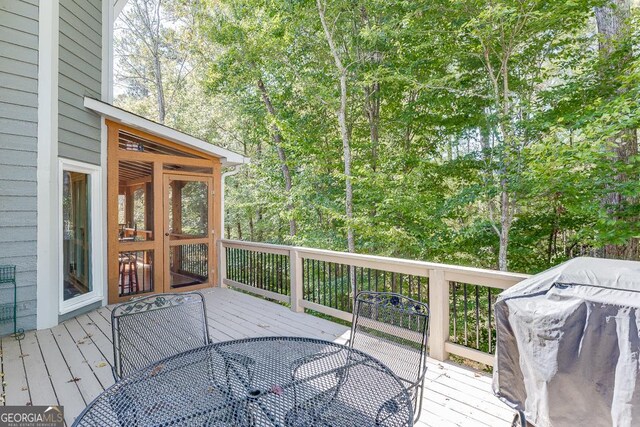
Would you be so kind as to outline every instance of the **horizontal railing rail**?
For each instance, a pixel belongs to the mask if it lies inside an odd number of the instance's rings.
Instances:
[[[495,324],[492,311],[498,293],[530,276],[522,274],[453,265],[308,248],[229,240],[219,240],[219,283],[290,304],[292,310],[298,312],[307,309],[348,321],[352,318],[354,294],[363,290],[396,292],[429,304],[431,317],[429,344],[431,357],[444,361],[452,354],[489,365],[493,364],[493,352],[495,348]]]

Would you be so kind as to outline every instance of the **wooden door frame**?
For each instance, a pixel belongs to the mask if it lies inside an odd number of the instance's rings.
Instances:
[[[164,219],[164,174],[177,175],[185,178],[192,175],[196,177],[208,177],[211,181],[209,195],[209,227],[211,231],[209,237],[209,279],[207,285],[195,285],[201,288],[215,286],[217,282],[217,247],[214,240],[220,235],[221,183],[221,163],[219,158],[114,121],[105,120],[108,129],[107,154],[107,260],[108,282],[107,286],[108,300],[110,304],[128,301],[137,296],[163,292],[165,288],[164,279],[165,264]],[[118,236],[119,163],[122,160],[132,160],[151,163],[153,167],[153,240],[138,242],[120,242]],[[153,292],[119,297],[119,271],[118,256],[119,252],[126,249],[135,250],[153,250]],[[153,153],[120,150],[118,144],[119,134],[121,130],[156,143],[178,150],[190,155],[196,155],[201,158],[183,157]],[[200,166],[212,168],[211,174],[164,171],[164,165]],[[195,289],[186,286],[185,291]]]
[[[214,234],[215,234],[213,209],[214,203],[214,195],[213,176],[205,174],[177,173],[171,171],[163,173],[163,224],[163,233],[162,237],[164,242],[163,251],[164,256],[163,267],[164,278],[163,283],[164,292],[176,292],[171,289],[170,255],[170,250],[172,246],[178,246],[186,242],[183,240],[177,240],[172,244],[170,239],[166,234],[170,228],[169,219],[169,200],[168,193],[171,180],[177,180],[191,182],[207,182],[207,203],[208,207],[207,228],[207,236],[202,238],[195,238],[186,240],[192,244],[205,243],[208,245],[208,275],[206,283],[181,287],[175,290],[179,292],[185,291],[191,291],[211,287],[215,280],[215,276],[211,277],[214,271],[212,267],[215,261]]]

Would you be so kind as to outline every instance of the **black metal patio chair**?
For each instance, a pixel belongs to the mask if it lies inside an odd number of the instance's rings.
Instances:
[[[405,385],[411,398],[415,422],[419,419],[422,406],[423,389],[426,370],[427,350],[427,341],[429,326],[429,308],[426,304],[395,293],[362,291],[356,296],[351,333],[349,344],[351,347],[369,354],[377,358],[392,370]]]
[[[204,296],[198,292],[156,294],[117,305],[111,313],[114,357],[113,374],[117,380],[136,370],[175,354],[206,345],[211,342],[209,335]]]

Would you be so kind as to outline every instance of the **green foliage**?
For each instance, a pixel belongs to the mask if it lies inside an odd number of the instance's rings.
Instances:
[[[354,228],[358,252],[495,268],[499,262],[501,211],[510,214],[508,256],[510,269],[534,273],[576,255],[601,255],[603,247],[639,237],[639,157],[633,153],[626,162],[615,161],[616,138],[636,132],[640,119],[640,61],[637,56],[640,22],[634,14],[610,56],[603,57],[598,49],[599,36],[594,23],[594,8],[605,1],[503,0],[456,0],[408,1],[358,0],[326,3],[326,14],[348,71],[348,124],[353,152]],[[340,98],[336,72],[320,23],[315,0],[165,0],[175,16],[191,24],[173,26],[171,40],[180,41],[173,63],[180,63],[180,54],[188,55],[191,73],[177,93],[167,123],[249,155],[253,163],[226,182],[226,237],[344,250],[346,246],[342,144],[335,113]],[[137,92],[123,95],[120,104],[153,118],[154,96]],[[292,191],[287,195],[279,156],[272,136],[278,128],[292,179]],[[257,82],[262,81],[273,103],[275,115],[268,114]],[[372,135],[371,104],[378,104],[377,137]],[[621,195],[623,202],[613,205],[604,202],[613,193]],[[296,237],[289,236],[289,219],[294,218],[298,226]],[[502,195],[509,195],[506,211]]]

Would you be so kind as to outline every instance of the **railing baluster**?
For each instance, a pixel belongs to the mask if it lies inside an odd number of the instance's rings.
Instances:
[[[316,261],[312,259],[308,262],[310,262],[310,267],[309,286],[311,286],[313,290],[314,296],[314,301],[318,303],[320,303],[320,291],[317,287],[317,284],[315,274],[315,269]]]
[[[464,294],[464,344],[468,346],[468,302],[467,283],[463,284]]]
[[[453,282],[451,285],[453,289],[453,338],[454,342],[458,342],[457,331],[457,324],[458,320],[457,311],[457,282]]]
[[[339,265],[336,263],[334,263],[334,280],[335,296],[337,304],[336,303],[337,308],[342,309],[342,304],[343,298],[341,292],[339,295],[338,284],[338,269]]]
[[[492,315],[492,288],[488,287],[487,286],[488,296],[488,352],[491,353],[493,352],[492,345],[493,336],[492,331],[491,325]]]
[[[379,270],[376,270],[375,273],[375,291],[378,292],[378,282],[379,272],[380,274]]]
[[[326,305],[326,289],[323,282],[321,278],[321,273],[323,265],[323,262],[319,260],[316,260],[316,275],[315,277],[317,286],[318,286],[319,291],[319,295],[321,295],[322,299],[322,305]]]
[[[267,261],[266,262],[266,266],[265,273],[267,281],[267,286],[268,290],[272,292],[274,291],[273,280],[273,254],[267,252],[266,257]]]
[[[302,260],[302,266],[303,272],[302,270],[303,291],[303,300],[305,299],[309,299],[309,295],[310,295],[308,286],[307,277],[308,277],[307,260],[308,259],[304,258]]]
[[[476,348],[479,349],[480,345],[480,340],[479,342],[480,334],[480,330],[479,301],[479,286],[475,285],[475,312],[476,320],[475,318],[476,324]]]
[[[267,257],[267,273],[268,287],[271,292],[277,291],[277,285],[275,288],[274,285],[274,267],[273,269],[274,261],[274,255],[268,252]]]
[[[264,280],[263,259],[263,253],[258,253],[257,251],[256,255],[257,259],[257,269],[256,271],[258,276],[257,280],[261,289],[265,288]]]
[[[276,263],[276,278],[278,293],[283,294],[282,273],[282,260],[283,256],[281,254],[277,254],[275,257]]]
[[[411,298],[413,298],[412,287],[412,277],[410,274],[408,277],[408,296]]]
[[[343,304],[343,309],[344,307],[345,296],[344,283],[344,264],[341,263],[339,264],[340,268],[340,287]],[[348,297],[347,295],[347,299],[348,301]],[[344,310],[347,311],[349,310]]]

